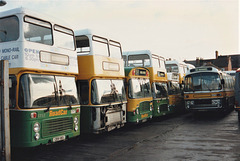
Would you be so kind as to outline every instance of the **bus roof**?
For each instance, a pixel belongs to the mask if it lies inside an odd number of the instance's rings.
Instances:
[[[125,56],[129,55],[133,55],[148,54],[150,57],[155,56],[156,56],[165,60],[166,59],[162,56],[155,54],[151,54],[153,53],[149,50],[137,50],[135,51],[125,51],[124,50],[123,55],[127,55]]]
[[[94,36],[92,35],[98,36],[103,38],[107,38],[109,40],[116,41],[110,38],[112,36],[107,33],[100,31],[102,30],[94,29],[95,30],[91,29],[86,28],[86,29],[75,30],[74,32],[75,36],[80,36],[87,35],[91,36],[90,35]]]
[[[43,19],[41,20],[46,20],[54,24],[56,24],[56,23],[60,25],[63,25],[65,27],[72,28],[72,27],[62,20],[59,19],[51,15],[43,14],[44,13],[34,11],[23,7],[18,7],[20,8],[16,8],[8,10],[1,12],[0,13],[0,17],[4,17],[12,15],[23,14],[35,17],[36,18]]]
[[[183,62],[175,60],[166,60],[166,64],[177,64],[178,65],[182,64],[183,65],[188,65],[184,62]]]
[[[92,30],[88,29],[83,29],[81,30],[75,30],[74,33],[76,36],[83,35],[92,35],[93,34]]]
[[[186,75],[188,75],[200,72],[213,72],[217,73],[221,72],[221,73],[223,72],[218,69],[214,67],[210,66],[200,66],[202,67],[198,67],[188,70],[190,71],[187,71]]]

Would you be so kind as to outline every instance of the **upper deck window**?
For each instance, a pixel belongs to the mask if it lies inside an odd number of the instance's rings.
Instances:
[[[15,16],[9,16],[11,17],[0,18],[0,43],[3,42],[14,41],[18,39],[19,37],[19,21],[17,17]]]
[[[122,55],[121,44],[118,42],[110,40],[109,43],[110,53],[110,57],[118,58],[121,59],[122,57]]]
[[[153,60],[153,67],[155,67],[159,68],[160,67],[159,60],[158,58],[153,57],[152,62]]]
[[[86,36],[76,36],[76,43],[77,49],[77,53],[81,53],[83,54],[87,52],[90,52],[90,47],[89,38]]]
[[[168,73],[170,72],[174,72],[178,73],[179,72],[177,64],[166,64],[166,68]]]
[[[48,22],[37,19],[31,17],[25,16],[24,21],[25,19],[24,28],[24,36],[26,40],[33,42],[45,44],[49,45],[53,45],[52,31],[52,27],[50,23]]]
[[[92,37],[93,43],[92,41],[93,45],[93,53],[96,55],[100,55],[108,57],[109,55],[108,40],[105,38],[93,35],[95,36]]]
[[[140,54],[142,55],[129,55],[128,60],[128,66],[137,67],[149,67],[151,65],[150,60],[150,59],[149,55],[145,54]]]
[[[58,47],[60,47],[68,49],[75,50],[74,35],[72,30],[58,25],[56,25],[54,26],[55,34],[55,42]]]
[[[165,63],[164,59],[159,59],[160,61],[160,66],[161,68],[165,68]]]

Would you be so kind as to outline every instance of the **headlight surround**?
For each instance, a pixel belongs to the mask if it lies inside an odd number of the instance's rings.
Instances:
[[[74,130],[77,131],[78,129],[78,124],[75,124]]]
[[[39,133],[35,133],[35,137],[34,135],[35,140],[39,140],[40,138],[40,134]]]
[[[78,124],[78,117],[76,117],[78,116],[74,117],[74,124]]]
[[[221,104],[221,100],[219,99],[213,99],[212,102],[213,105],[217,105]]]
[[[186,101],[186,104],[189,105],[194,105],[194,101]]]
[[[137,107],[136,112],[137,116],[139,113],[139,109]]]
[[[190,105],[194,105],[194,101],[190,101]]]
[[[36,132],[36,133],[40,131],[40,123],[36,122],[33,127],[34,132]]]

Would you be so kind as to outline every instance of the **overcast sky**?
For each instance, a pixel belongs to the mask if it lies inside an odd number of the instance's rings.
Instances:
[[[215,58],[215,51],[218,50],[220,55],[239,53],[238,12],[239,5],[237,0],[6,0],[7,6],[0,7],[0,11],[4,11],[12,8],[23,7],[39,12],[47,14],[62,20],[71,25],[74,30],[83,29],[87,28],[91,29],[101,36],[106,36],[114,40],[121,42],[123,51],[142,50],[147,49],[166,58],[181,60],[187,59],[188,60],[196,59],[196,57],[209,58]]]

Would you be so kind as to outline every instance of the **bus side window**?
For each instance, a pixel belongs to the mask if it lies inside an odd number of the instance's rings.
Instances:
[[[77,81],[77,89],[79,94],[80,104],[83,105],[87,105],[89,102],[89,85],[88,81]]]

